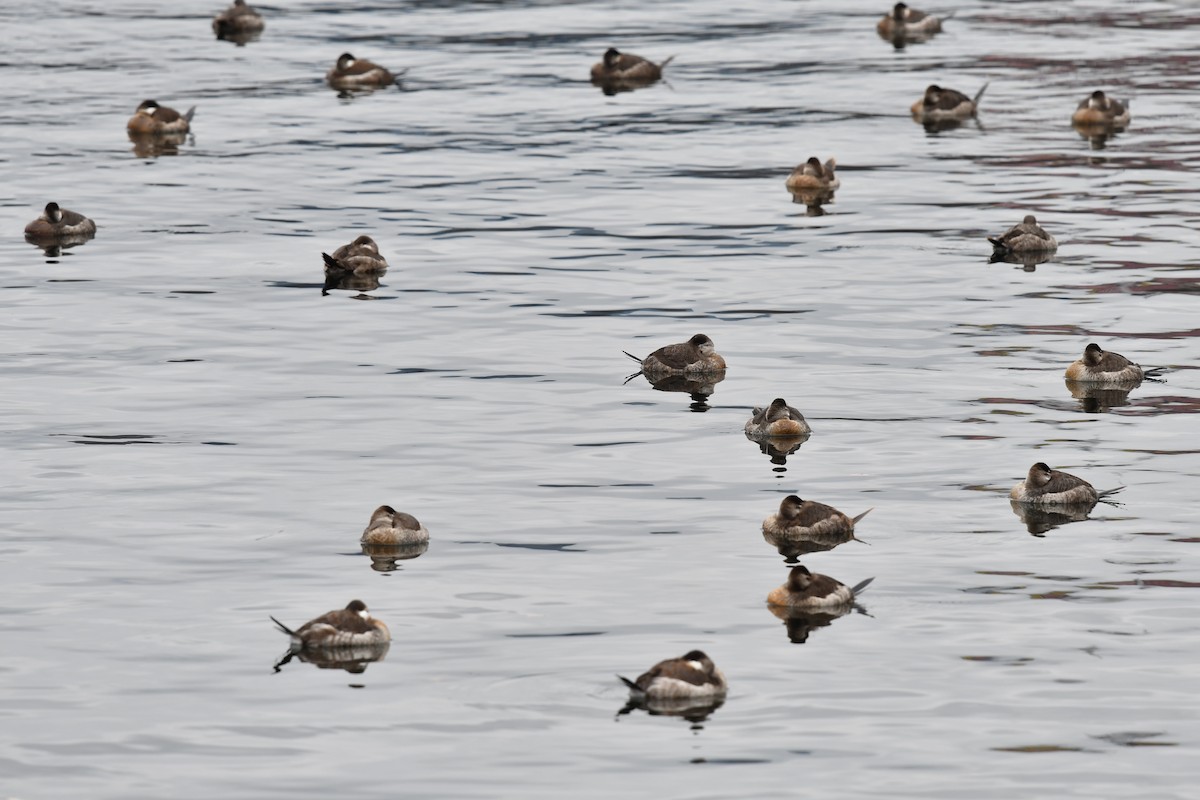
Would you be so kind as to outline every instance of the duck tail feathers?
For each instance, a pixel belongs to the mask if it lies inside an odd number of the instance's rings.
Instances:
[[[1127,487],[1123,486],[1120,486],[1115,488],[1103,490],[1098,493],[1098,500],[1115,504],[1115,502],[1106,499],[1120,492]]]
[[[972,101],[974,105],[978,106],[979,101],[990,84],[990,82],[985,82],[984,84],[974,97]]]
[[[187,110],[187,112],[183,115],[185,120],[190,124],[194,116],[196,108],[197,107],[193,106]]]
[[[672,55],[665,59],[659,66],[660,71],[665,69],[676,57],[676,55]]]
[[[857,596],[867,588],[873,581],[875,577],[871,577],[860,582],[851,589],[853,595]]]
[[[622,351],[624,355],[637,362],[640,364],[642,363],[644,359],[638,357],[631,354],[626,351]]]
[[[640,695],[645,691],[634,682],[622,676],[617,675],[618,679],[622,681],[630,690]]]
[[[291,636],[296,636],[295,631],[289,628],[272,616],[269,617],[281,631]]]
[[[872,511],[873,507],[863,512],[852,519],[852,523],[856,525],[860,521]]]

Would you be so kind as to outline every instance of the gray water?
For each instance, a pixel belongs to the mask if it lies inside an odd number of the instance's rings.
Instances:
[[[887,2],[439,3],[262,5],[268,29],[244,48],[214,39],[208,24],[221,2],[91,2],[0,6],[6,38],[0,108],[0,347],[0,581],[0,795],[8,797],[767,797],[1194,797],[1200,718],[1197,700],[1197,329],[1200,13],[1192,3],[937,3],[956,14],[939,37],[897,51],[873,30]],[[862,607],[796,643],[763,602],[787,570],[758,527],[790,491],[866,517],[852,542],[803,562],[848,583],[875,576]],[[359,596],[392,628],[391,652],[358,674],[295,661],[271,670],[287,644],[267,615],[295,625]],[[705,649],[730,678],[729,699],[705,721],[619,712],[628,694],[616,679],[693,648]],[[1030,535],[1006,492],[1039,459],[1122,493],[1088,518]],[[625,357],[707,332],[731,366],[706,403],[650,388]],[[1167,372],[1114,406],[1087,407],[1066,389],[1061,372],[1091,340]],[[358,533],[381,502],[412,512],[432,531],[430,550],[383,573],[358,551]],[[321,293],[321,255],[363,233],[374,235],[392,266],[377,291]],[[778,395],[804,411],[815,434],[780,465],[741,434],[749,409]],[[137,156],[123,123],[144,98],[196,113],[192,135],[173,155]],[[586,81],[589,66],[611,45],[658,60],[675,55],[664,83],[608,98]],[[48,258],[19,233],[49,199],[97,220],[95,240]],[[972,94],[990,80],[977,123],[928,134],[907,110],[930,82]],[[990,262],[987,240],[1030,212],[1060,239],[1058,256],[1034,267]],[[340,99],[321,79],[342,50],[407,72],[399,89]],[[1132,101],[1133,124],[1099,147],[1068,125],[1074,105],[1096,87]],[[790,201],[783,180],[807,156],[837,157],[842,186],[821,217]]]

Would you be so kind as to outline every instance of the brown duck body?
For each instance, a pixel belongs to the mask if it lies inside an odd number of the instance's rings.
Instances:
[[[352,54],[344,53],[338,59],[334,67],[326,74],[326,79],[330,86],[336,89],[366,89],[390,86],[396,82],[397,76],[383,67],[365,59],[356,59]]]
[[[929,36],[942,30],[941,19],[937,17],[909,7],[901,2],[895,5],[892,13],[881,18],[877,24],[877,31],[883,38],[920,37]]]
[[[190,122],[194,116],[195,106],[191,107],[184,115],[171,108],[158,105],[154,100],[148,100],[140,104],[134,115],[127,121],[127,129],[130,133],[142,135],[175,134],[187,133],[190,129]]]
[[[218,38],[225,38],[232,35],[259,33],[264,29],[265,25],[263,18],[242,0],[234,0],[232,5],[214,17],[212,27]]]
[[[1079,126],[1105,126],[1117,128],[1126,126],[1131,121],[1131,114],[1126,104],[1108,97],[1103,91],[1097,90],[1080,102],[1072,116],[1072,122]]]
[[[1141,382],[1144,377],[1144,369],[1118,353],[1105,351],[1096,344],[1092,343],[1085,348],[1083,356],[1067,367],[1065,377],[1069,380],[1091,384],[1100,384],[1112,386],[1130,386]]]
[[[947,89],[934,85],[928,86],[922,98],[912,105],[911,112],[914,118],[920,122],[962,119],[970,118],[976,114],[978,103],[987,87],[986,83],[972,99],[954,89]]]
[[[25,226],[24,233],[27,238],[36,241],[54,241],[62,239],[81,239],[93,237],[97,229],[94,221],[78,213],[61,208],[52,202],[47,204],[42,214],[37,218]]]
[[[797,566],[792,568],[786,583],[772,591],[768,596],[767,601],[769,605],[801,610],[839,610],[854,603],[856,593],[861,592],[873,579],[868,579],[856,585],[853,589],[826,575],[810,573],[804,566]]]
[[[302,648],[332,648],[380,645],[390,641],[390,632],[382,621],[371,617],[362,601],[354,600],[343,609],[332,611],[312,620],[295,630],[290,629],[271,616],[278,627],[292,638],[293,645]]]
[[[1017,484],[1010,492],[1010,498],[1016,502],[1039,505],[1093,505],[1099,500],[1099,494],[1090,483],[1071,474],[1052,469],[1043,462],[1038,462],[1031,467],[1025,480]]]
[[[855,524],[868,514],[870,509],[852,519],[843,513],[829,506],[812,501],[802,500],[794,495],[790,495],[781,502],[780,511],[763,520],[762,528],[764,535],[778,540],[791,538],[814,539],[829,537],[845,537],[853,534]]]
[[[384,504],[375,510],[368,525],[364,531],[360,540],[363,544],[376,545],[390,545],[405,546],[425,544],[429,542],[429,532],[414,516],[398,511]]]
[[[336,249],[332,255],[322,253],[327,277],[332,273],[362,273],[387,271],[388,265],[386,260],[380,255],[377,244],[370,236],[362,235],[351,242]]]
[[[811,429],[800,411],[790,406],[783,398],[776,398],[767,408],[754,408],[751,418],[745,423],[744,432],[752,437],[806,436],[811,433]]]
[[[996,238],[989,237],[989,241],[993,246],[994,252],[998,254],[1052,252],[1057,249],[1057,240],[1038,224],[1034,215],[1025,215],[1022,222],[1014,226],[1001,236]]]
[[[817,190],[832,191],[840,187],[840,182],[835,173],[836,165],[836,160],[832,157],[823,164],[815,157],[810,157],[807,161],[795,168],[786,181],[787,187],[791,190]]]
[[[634,681],[618,676],[630,689],[634,696],[651,700],[714,700],[724,697],[727,691],[726,677],[703,651],[693,650],[681,657],[662,661],[641,675]]]
[[[635,54],[623,53],[611,47],[604,55],[601,61],[591,67],[591,82],[598,85],[617,83],[644,84],[659,80],[662,76],[662,68],[671,61],[670,57],[661,66]]]
[[[696,334],[686,342],[668,345],[658,349],[641,361],[642,372],[651,379],[673,375],[694,376],[720,372],[726,369],[726,363],[723,357],[715,352],[712,340],[704,334]]]

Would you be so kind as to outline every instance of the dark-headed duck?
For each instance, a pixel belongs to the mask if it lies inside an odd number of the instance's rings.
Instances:
[[[291,637],[293,646],[301,648],[332,648],[379,645],[390,641],[390,633],[384,623],[370,615],[365,604],[360,600],[353,600],[345,608],[329,612],[306,623],[298,629],[293,630],[284,625],[272,616],[272,620],[280,629]]]
[[[837,189],[841,184],[835,174],[836,160],[832,157],[823,164],[815,157],[810,157],[807,161],[796,167],[786,180],[786,184],[789,189],[794,191],[803,190],[820,190],[831,191]]]
[[[833,535],[852,535],[856,524],[873,509],[868,509],[852,519],[843,513],[827,505],[802,499],[795,495],[789,495],[780,504],[779,511],[764,520],[762,526],[764,535],[777,538],[796,538],[819,537]]]
[[[26,226],[24,230],[26,238],[37,241],[50,241],[62,239],[81,239],[93,237],[97,229],[94,221],[78,213],[64,209],[54,202],[49,202],[41,215]]]
[[[767,601],[769,605],[802,610],[818,610],[837,609],[853,604],[856,595],[863,591],[874,579],[870,577],[851,588],[826,575],[811,573],[805,566],[799,565],[791,569],[787,582],[773,590],[768,596]]]
[[[1090,483],[1076,476],[1053,469],[1043,462],[1038,462],[1031,467],[1025,480],[1017,484],[1010,492],[1010,499],[1022,503],[1040,505],[1094,505],[1101,496]]]
[[[353,89],[365,89],[389,86],[396,82],[398,76],[379,65],[364,59],[356,59],[351,53],[343,53],[337,60],[334,67],[327,73],[326,79],[330,86],[338,90]]]
[[[976,114],[979,101],[988,85],[986,82],[973,99],[953,89],[947,89],[934,85],[928,86],[922,98],[912,105],[911,113],[918,122],[933,122],[947,120],[959,120],[969,118]]]
[[[1072,117],[1072,123],[1081,126],[1108,126],[1116,128],[1127,126],[1132,116],[1126,104],[1108,97],[1100,90],[1096,90],[1091,95],[1080,102]]]
[[[799,436],[811,434],[811,429],[801,412],[787,404],[783,398],[775,398],[767,408],[754,407],[751,417],[744,426],[745,433],[753,437]]]
[[[627,356],[641,363],[642,372],[651,380],[658,376],[679,375],[700,375],[719,372],[726,369],[726,363],[723,357],[715,352],[713,341],[705,334],[696,334],[686,342],[668,345],[655,351],[642,360],[626,352]]]
[[[635,700],[716,700],[724,697],[727,691],[727,683],[724,675],[704,652],[694,649],[682,657],[661,661],[634,681],[618,676],[630,689]]]
[[[644,84],[659,80],[662,76],[662,70],[674,57],[667,58],[660,66],[640,56],[621,52],[615,48],[609,48],[604,54],[601,61],[591,67],[591,80],[593,84],[599,85],[615,83]]]
[[[1069,380],[1085,383],[1108,384],[1137,384],[1145,377],[1143,368],[1117,353],[1103,350],[1098,344],[1090,343],[1086,347],[1082,357],[1074,362],[1066,369],[1065,376]]]
[[[127,122],[127,131],[136,134],[178,134],[187,133],[190,129],[190,122],[194,115],[195,107],[190,107],[184,115],[171,108],[162,106],[153,100],[145,100],[139,105],[134,114]]]
[[[880,36],[888,39],[908,37],[918,38],[931,35],[942,30],[941,21],[939,17],[908,7],[904,2],[897,2],[893,8],[892,13],[885,16],[877,22],[877,30]]]

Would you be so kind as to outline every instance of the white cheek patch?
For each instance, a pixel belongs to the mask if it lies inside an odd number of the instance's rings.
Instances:
[[[370,616],[369,611],[363,610],[358,613],[361,618],[365,620],[369,620]]]
[[[703,672],[704,670],[703,664],[700,662],[695,660],[687,662],[689,666],[698,671]]]
[[[348,69],[352,67],[356,63],[356,59],[347,59],[344,63],[344,69]]]

